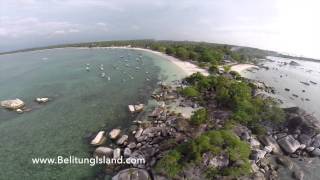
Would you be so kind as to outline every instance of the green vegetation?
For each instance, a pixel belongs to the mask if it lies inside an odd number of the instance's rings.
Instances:
[[[165,172],[166,174],[170,174],[171,177],[176,176],[180,172],[182,167],[188,163],[199,163],[202,159],[202,155],[205,153],[210,152],[214,155],[219,155],[223,153],[229,158],[229,165],[226,167],[222,167],[222,169],[208,168],[205,172],[207,176],[211,178],[217,175],[222,175],[227,176],[238,177],[242,175],[246,175],[250,173],[250,166],[249,162],[250,148],[248,144],[242,141],[232,132],[228,130],[221,130],[217,131],[210,131],[189,142],[182,144],[175,149],[171,151],[157,163],[157,170],[161,172]]]
[[[182,170],[182,166],[178,163],[180,161],[181,157],[181,153],[175,150],[171,150],[173,151],[169,151],[157,164],[155,169],[159,172],[163,172],[167,174],[170,177],[174,177]]]
[[[206,77],[200,74],[201,73],[196,73],[186,78],[186,81],[193,87],[197,89],[201,94],[209,90],[215,91],[216,96],[212,98],[217,101],[218,106],[225,108],[231,109],[233,112],[232,119],[236,122],[240,123],[249,127],[258,134],[263,134],[265,130],[259,125],[261,121],[271,121],[275,123],[280,123],[284,121],[285,117],[283,110],[279,108],[277,104],[269,100],[264,100],[258,97],[253,97],[253,85],[246,82],[240,81],[234,79],[230,79],[222,76],[210,76]],[[205,97],[209,99],[213,97]]]
[[[206,109],[200,109],[196,111],[195,111],[193,115],[191,116],[190,123],[193,125],[199,126],[198,125],[206,123],[208,119],[208,114]]]
[[[181,90],[183,91],[181,91],[184,96],[189,97],[196,97],[200,95],[199,91],[195,88],[193,87],[187,87],[183,89]]]

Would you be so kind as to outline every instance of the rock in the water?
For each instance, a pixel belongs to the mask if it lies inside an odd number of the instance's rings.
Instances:
[[[94,154],[97,156],[101,156],[112,157],[113,153],[113,149],[112,149],[108,147],[99,147],[95,150]]]
[[[9,100],[1,101],[0,104],[2,107],[13,110],[19,109],[23,107],[24,107],[25,103],[21,100],[20,99],[17,99],[13,100]]]
[[[128,108],[131,113],[133,113],[142,112],[144,109],[144,104],[140,104],[136,105],[128,105]]]
[[[43,98],[36,98],[36,100],[35,101],[39,103],[45,103],[49,101],[49,98],[45,97],[41,97]]]
[[[300,66],[300,64],[294,61],[292,61],[288,64],[290,65],[295,66]]]
[[[135,112],[140,112],[144,110],[144,104],[140,104],[138,105],[134,105]]]
[[[119,172],[113,177],[112,176],[112,180],[148,180],[152,179],[148,172],[147,171],[143,169],[133,168],[128,168],[130,169],[126,169]]]
[[[103,144],[106,140],[105,133],[104,131],[99,131],[95,138],[91,141],[91,144],[94,145],[99,145]]]
[[[112,129],[110,133],[109,134],[110,139],[114,139],[113,140],[115,139],[120,135],[121,131],[120,129]]]
[[[20,114],[24,112],[24,111],[20,109],[16,109],[16,112]]]
[[[115,150],[114,148],[113,155],[114,160],[115,159],[119,159],[121,155],[121,149],[120,148],[116,148]]]
[[[135,111],[134,105],[128,105],[128,108],[131,113],[134,113]]]
[[[118,139],[117,144],[119,145],[123,145],[128,139],[128,135],[123,135],[122,137]]]
[[[300,149],[300,143],[295,139],[294,139],[292,135],[289,135],[285,137],[278,140],[278,143],[283,150],[289,154],[294,153],[299,147]]]

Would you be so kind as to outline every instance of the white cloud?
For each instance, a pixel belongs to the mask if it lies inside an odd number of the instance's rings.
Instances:
[[[16,38],[28,36],[32,35],[41,36],[47,35],[50,34],[62,34],[79,32],[79,29],[80,25],[64,21],[43,21],[37,18],[32,17],[16,18],[1,17],[0,19],[1,23],[0,30],[0,37],[5,38]]]
[[[107,27],[107,24],[102,22],[99,22],[95,24],[98,26]]]

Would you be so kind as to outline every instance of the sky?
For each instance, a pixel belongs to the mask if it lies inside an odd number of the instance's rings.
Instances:
[[[5,51],[50,45],[79,42],[110,40],[141,39],[178,40],[202,41],[255,47],[263,49],[274,50],[300,56],[320,58],[320,48],[318,44],[320,40],[320,10],[320,0],[314,0],[185,0],[0,0],[0,52]]]

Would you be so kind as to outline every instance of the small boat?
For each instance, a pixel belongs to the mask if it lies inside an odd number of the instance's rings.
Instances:
[[[106,74],[103,72],[102,74],[101,72],[101,77],[104,78]]]
[[[87,62],[86,66],[90,66],[89,62],[88,64]]]
[[[145,74],[149,74],[148,70],[147,72],[146,70]]]
[[[301,81],[299,82],[305,85],[309,86],[310,84],[306,82]]]
[[[297,98],[299,97],[299,96],[295,94],[292,95]]]
[[[100,70],[103,71],[105,69],[102,67],[100,67]]]
[[[89,71],[90,71],[90,69],[87,65],[86,70]]]
[[[148,78],[146,78],[146,81],[150,81],[150,79]]]
[[[309,82],[316,85],[317,83],[313,81],[311,81]]]
[[[109,76],[107,78],[109,82],[111,79],[111,77]]]

